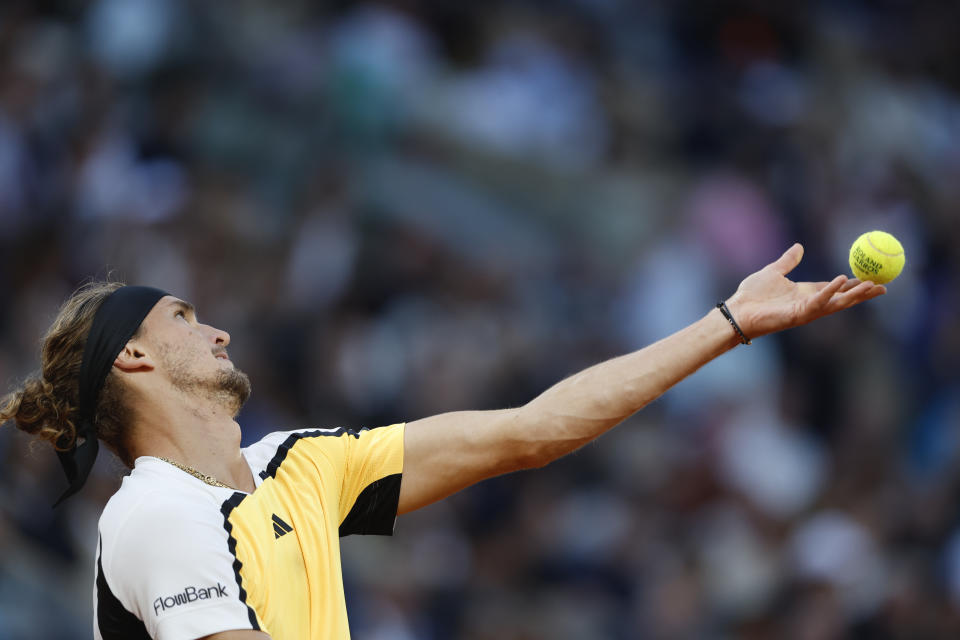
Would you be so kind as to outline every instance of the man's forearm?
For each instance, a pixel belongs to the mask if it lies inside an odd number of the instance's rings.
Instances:
[[[698,321],[671,335],[638,351],[606,361],[579,372],[553,386],[520,409],[519,431],[532,449],[530,459],[537,466],[547,463],[589,442],[642,408],[705,364],[739,344],[738,336],[716,308]]]

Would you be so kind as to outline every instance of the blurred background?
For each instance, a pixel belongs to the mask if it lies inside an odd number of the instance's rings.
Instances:
[[[254,392],[240,419],[248,443],[278,429],[389,424],[451,410],[517,406],[577,369],[652,342],[696,319],[796,240],[807,248],[795,278],[821,280],[849,271],[846,252],[857,235],[874,227],[892,231],[906,246],[907,267],[886,296],[838,316],[734,350],[592,445],[542,470],[491,480],[398,521],[396,537],[344,539],[344,568],[353,634],[358,640],[719,639],[947,638],[960,636],[960,322],[960,223],[960,3],[848,0],[799,3],[590,0],[454,2],[417,0],[375,3],[182,0],[52,0],[2,3],[0,25],[0,380],[10,389],[39,366],[39,338],[70,291],[93,276],[159,286],[197,304],[202,320],[232,332],[231,357],[252,377]],[[90,639],[95,522],[124,470],[105,453],[86,491],[55,512],[50,506],[66,485],[52,451],[7,425],[0,434],[0,639]]]

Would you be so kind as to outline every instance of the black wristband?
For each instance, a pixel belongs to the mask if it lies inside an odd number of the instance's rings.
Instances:
[[[733,317],[726,305],[724,300],[719,301],[715,307],[718,308],[734,329],[740,338],[742,344],[750,345],[751,341],[743,332]]]

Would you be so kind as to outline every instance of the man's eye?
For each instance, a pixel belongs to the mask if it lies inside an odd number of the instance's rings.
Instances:
[[[175,312],[175,317],[181,317],[185,318],[185,314],[182,310]]]

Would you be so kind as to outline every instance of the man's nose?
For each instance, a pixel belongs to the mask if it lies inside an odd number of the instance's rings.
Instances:
[[[227,332],[210,326],[211,336],[213,340],[214,344],[219,345],[225,346],[229,345],[230,341],[230,334]]]

